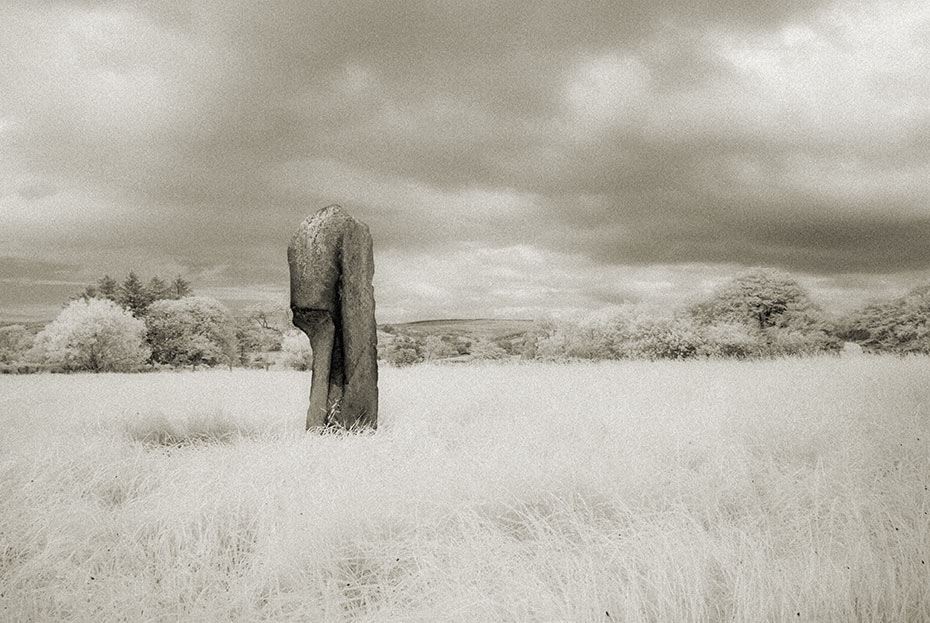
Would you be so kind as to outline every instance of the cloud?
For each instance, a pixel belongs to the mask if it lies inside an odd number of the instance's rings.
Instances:
[[[0,175],[0,209],[9,233],[0,233],[3,256],[68,264],[74,281],[134,268],[146,274],[185,274],[220,293],[284,282],[283,249],[293,229],[310,211],[339,202],[372,226],[380,268],[407,276],[386,288],[389,308],[427,315],[451,308],[457,292],[479,316],[497,309],[545,309],[558,297],[582,306],[666,295],[661,287],[639,287],[643,280],[680,285],[692,266],[733,267],[771,263],[806,275],[912,274],[929,268],[930,142],[930,10],[921,2],[744,2],[665,0],[616,3],[396,1],[267,3],[166,0],[162,2],[47,2],[0,9]],[[578,269],[561,278],[549,262],[566,262]],[[538,267],[514,249],[546,258]]]

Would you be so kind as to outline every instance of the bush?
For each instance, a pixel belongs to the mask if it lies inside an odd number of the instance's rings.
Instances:
[[[312,370],[312,351],[309,340],[305,333],[297,329],[286,332],[282,338],[280,352],[277,361],[278,366],[301,371]]]
[[[753,330],[745,324],[737,322],[721,322],[702,327],[704,342],[702,352],[710,357],[735,358],[741,359],[759,355],[763,349],[763,343],[760,333]]]
[[[406,335],[396,334],[392,340],[388,343],[383,345],[379,344],[378,353],[378,357],[391,365],[400,366],[406,366],[422,362],[424,358],[422,350],[423,345],[419,343],[416,339]]]
[[[632,327],[630,338],[622,347],[621,351],[624,356],[630,358],[655,360],[660,359],[686,359],[705,354],[705,342],[695,322],[687,316],[655,316],[640,318]]]
[[[91,298],[72,301],[58,317],[37,335],[26,357],[30,361],[66,371],[87,370],[97,372],[133,371],[143,365],[151,352],[145,343],[146,325],[111,300]]]
[[[20,362],[33,343],[33,337],[23,325],[9,325],[0,328],[0,364],[4,364],[8,365]]]
[[[152,351],[152,361],[173,366],[199,366],[232,365],[236,358],[237,353],[234,323],[227,309],[215,299],[200,296],[156,301],[147,308],[145,322]]]
[[[493,341],[488,339],[480,339],[471,345],[470,355],[476,360],[501,360],[506,359],[510,356],[500,345]]]
[[[847,339],[859,343],[866,351],[902,354],[919,353],[930,354],[930,283],[912,290],[903,296],[889,301],[872,303],[849,316],[843,324],[841,335]]]

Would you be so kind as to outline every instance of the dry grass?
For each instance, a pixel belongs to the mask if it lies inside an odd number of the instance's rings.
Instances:
[[[309,374],[246,371],[147,375],[0,376],[0,621],[651,621],[902,621],[930,621],[930,359],[859,358],[737,363],[718,362],[386,368],[382,370],[382,429],[375,435],[308,436],[301,432]]]

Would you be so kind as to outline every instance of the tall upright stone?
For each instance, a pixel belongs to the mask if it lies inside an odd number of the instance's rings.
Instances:
[[[354,218],[337,204],[320,210],[303,221],[290,241],[287,254],[290,273],[291,306],[294,324],[309,336],[312,349],[313,365],[309,406],[306,422],[307,430],[331,425],[346,428],[377,427],[378,403],[377,374],[377,333],[372,279],[374,271],[372,239],[367,226]]]

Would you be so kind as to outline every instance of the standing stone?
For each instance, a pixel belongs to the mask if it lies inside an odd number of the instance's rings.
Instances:
[[[334,205],[322,209],[303,221],[288,246],[293,323],[309,337],[312,349],[313,365],[309,406],[306,422],[307,430],[331,425],[346,428],[377,427],[378,401],[377,376],[377,335],[372,279],[374,271],[372,240],[367,226],[352,217],[339,206]]]

